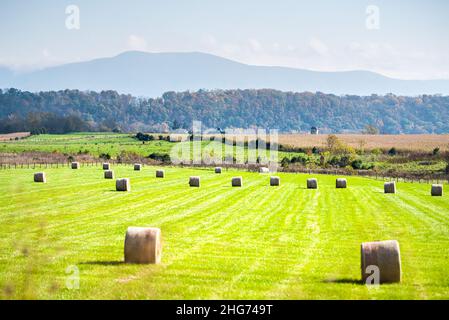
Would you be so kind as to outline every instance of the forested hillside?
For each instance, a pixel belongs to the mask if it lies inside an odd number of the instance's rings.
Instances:
[[[291,131],[308,131],[311,126],[317,126],[323,132],[360,132],[368,125],[377,127],[381,133],[449,133],[449,96],[427,95],[412,97],[389,95],[354,96],[350,95],[340,96],[329,94],[305,92],[301,93],[285,92],[270,89],[256,90],[223,90],[188,92],[166,92],[159,98],[141,98],[120,94],[114,91],[90,92],[71,90],[32,93],[15,89],[0,90],[0,132],[40,130],[42,132],[58,132],[87,130],[158,131],[181,128],[189,129],[193,120],[201,120],[206,127],[215,128],[241,127],[246,128],[253,126],[276,129],[286,132]],[[59,124],[57,130],[52,126]],[[60,125],[65,120],[66,126]]]

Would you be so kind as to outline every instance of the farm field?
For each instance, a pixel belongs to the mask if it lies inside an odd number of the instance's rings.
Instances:
[[[172,143],[165,141],[153,141],[150,143],[142,144],[142,142],[135,139],[129,134],[107,133],[75,133],[71,134],[45,134],[32,136],[28,138],[16,141],[4,141],[0,146],[0,152],[16,152],[18,153],[27,151],[50,152],[58,152],[67,154],[88,153],[95,156],[103,154],[108,154],[115,157],[123,151],[135,153],[142,156],[147,156],[154,152],[164,152],[168,153],[173,145]]]
[[[15,132],[17,133],[1,134],[0,135],[0,141],[7,141],[16,139],[23,138],[30,136],[30,132]]]
[[[0,145],[0,152],[15,152],[32,151],[72,153],[88,152],[93,155],[109,154],[115,157],[122,151],[133,152],[142,156],[148,156],[151,152],[169,153],[174,143],[163,140],[148,141],[144,144],[134,138],[132,134],[120,133],[96,133],[50,134],[44,134],[32,136],[25,139],[9,141],[10,137],[15,137],[22,133],[0,136],[5,138]],[[371,150],[377,148],[387,150],[393,147],[399,150],[422,151],[428,152],[438,147],[442,151],[449,151],[449,135],[373,135],[351,134],[335,134],[339,139],[353,148]],[[279,143],[288,146],[303,148],[322,147],[326,145],[327,134],[314,135],[306,134],[279,134]],[[289,155],[285,152],[279,152],[280,156]],[[210,141],[202,141],[203,145],[207,145]],[[156,138],[160,135],[156,133],[152,135]],[[24,132],[22,137],[26,137]]]
[[[191,142],[173,142],[162,140],[145,141],[145,143],[134,138],[134,134],[108,133],[75,133],[71,134],[44,134],[32,136],[24,139],[9,141],[3,141],[0,144],[0,161],[2,152],[5,158],[12,153],[19,154],[29,152],[57,153],[67,155],[89,155],[97,157],[104,155],[116,158],[124,153],[131,154],[142,157],[147,157],[151,154],[170,154],[173,147],[177,144],[191,144]],[[203,157],[210,156],[214,148],[221,147],[223,158],[226,154],[225,146],[221,142],[204,140],[201,144]],[[239,146],[234,148],[233,155],[234,157],[239,150],[247,158],[248,154],[247,149]],[[280,159],[283,157],[293,157],[293,153],[279,151],[276,156]],[[264,156],[269,157],[272,151],[268,150]],[[190,157],[184,160],[190,160],[193,152],[191,147]],[[153,134],[154,137],[158,138],[159,134]]]
[[[99,167],[83,167],[78,170],[63,168],[46,169],[47,184],[33,183],[33,169],[0,170],[0,234],[0,298],[5,299],[449,299],[449,278],[447,274],[449,263],[449,199],[447,193],[442,197],[431,197],[429,184],[398,183],[398,194],[383,194],[383,182],[359,177],[348,177],[348,189],[335,189],[335,176],[318,175],[319,190],[305,189],[307,175],[280,173],[281,187],[269,187],[269,175],[230,170],[216,176],[211,169],[185,169],[166,166],[166,179],[154,178],[156,168],[146,166],[139,172],[128,166],[113,166],[117,177],[130,177],[131,193],[115,192],[115,180],[103,180],[103,170]],[[401,247],[403,282],[370,289],[360,283],[360,242],[397,239]],[[132,265],[123,263],[123,246],[126,229],[130,226],[148,226],[161,228],[163,243],[162,263],[158,265]],[[66,282],[74,266],[79,270],[79,289],[66,289]],[[188,187],[188,176],[201,175],[201,188]],[[230,181],[233,176],[243,176],[243,188],[231,188]]]
[[[375,135],[353,134],[335,134],[339,139],[354,148],[360,148],[362,144],[364,149],[369,150],[376,149],[378,148],[387,150],[393,147],[399,150],[426,151],[431,151],[435,148],[439,147],[441,151],[445,151],[449,150],[449,135],[425,134],[387,135]],[[312,135],[310,134],[279,134],[279,142],[282,144],[289,145],[295,147],[322,147],[326,145],[327,134]]]

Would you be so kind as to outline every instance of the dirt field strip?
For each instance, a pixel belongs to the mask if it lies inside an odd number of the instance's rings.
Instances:
[[[438,146],[442,152],[444,150],[449,150],[449,135],[434,135],[428,134],[406,135],[374,135],[352,134],[337,134],[336,136],[343,141],[354,148],[359,149],[362,145],[365,150],[380,149],[389,149],[393,147],[399,150],[431,151]],[[327,134],[312,135],[310,134],[279,134],[279,141],[281,144],[296,147],[310,148],[314,146],[319,147],[324,147],[326,144]]]

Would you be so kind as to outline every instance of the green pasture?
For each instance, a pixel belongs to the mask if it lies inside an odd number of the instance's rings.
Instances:
[[[229,170],[217,175],[210,169],[185,169],[167,166],[165,179],[155,179],[155,167],[145,167],[139,172],[128,166],[115,166],[116,177],[130,177],[132,192],[116,192],[114,180],[104,180],[101,167],[83,167],[77,171],[65,168],[46,169],[47,184],[34,183],[32,169],[9,169],[0,171],[0,297],[4,299],[296,299],[449,299],[449,197],[430,197],[430,186],[426,184],[398,183],[398,194],[383,194],[383,181],[348,176],[348,189],[335,189],[335,176],[318,175],[319,190],[309,190],[305,188],[308,175],[280,173],[281,187],[269,187],[269,175]],[[403,283],[370,288],[360,283],[360,245],[362,241],[397,239],[401,246]],[[125,233],[128,226],[148,226],[162,228],[163,255],[161,265],[135,265],[123,263],[123,249]],[[189,188],[187,178],[192,175],[201,175],[201,188]],[[240,188],[231,187],[232,176],[242,176],[244,185]],[[79,289],[73,289],[74,269],[79,273]]]
[[[25,139],[0,142],[0,152],[14,152],[18,153],[26,151],[47,152],[55,152],[73,155],[84,153],[96,156],[103,154],[108,154],[112,157],[119,155],[122,151],[134,153],[141,156],[147,156],[152,153],[169,153],[173,143],[163,140],[159,140],[143,143],[134,138],[129,134],[105,133],[75,133],[73,134],[60,134],[62,135],[50,134],[35,135]]]
[[[180,156],[183,148],[180,144],[189,144],[190,154],[183,158],[186,161],[191,160],[193,155],[193,143],[188,141],[179,143],[163,140],[159,140],[159,134],[153,134],[156,140],[143,142],[138,140],[131,134],[107,133],[74,133],[72,134],[49,134],[35,135],[24,139],[7,141],[0,142],[0,153],[44,152],[47,153],[59,153],[76,157],[77,154],[89,154],[96,157],[103,155],[108,155],[113,158],[117,158],[121,153],[130,153],[143,157],[147,157],[151,154],[170,154],[173,148],[177,148]],[[221,142],[215,141],[204,140],[199,143],[202,149],[201,152],[203,158],[209,158],[220,155],[220,161],[227,156],[232,156],[237,157],[238,152],[242,153],[245,161],[248,159],[248,148],[240,146],[234,146],[231,150],[226,148]],[[280,152],[274,151],[273,156],[277,156],[279,160],[285,157],[292,157],[295,153]],[[270,158],[270,150],[259,154],[266,159]],[[257,158],[259,152],[253,151]],[[217,151],[221,148],[221,153]]]

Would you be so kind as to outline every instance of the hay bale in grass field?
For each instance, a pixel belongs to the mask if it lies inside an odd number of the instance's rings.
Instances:
[[[311,179],[307,179],[307,188],[310,189],[317,189],[318,187],[318,183],[316,178],[309,178]]]
[[[259,169],[259,173],[269,173],[269,171],[270,173],[269,168],[265,167],[260,167]]]
[[[270,179],[270,186],[279,186],[280,184],[280,177],[276,176],[271,176]]]
[[[71,168],[74,169],[79,169],[80,167],[80,166],[79,162],[72,162],[71,164]]]
[[[200,187],[200,177],[198,176],[191,176],[189,179],[189,183],[190,187]]]
[[[163,170],[156,170],[156,178],[164,178],[165,176],[165,171]]]
[[[42,183],[46,183],[46,176],[44,172],[36,172],[38,173],[34,173],[34,182]]]
[[[116,180],[116,190],[119,191],[130,191],[131,189],[130,183],[130,179],[128,178],[121,178]]]
[[[160,263],[162,253],[161,230],[158,228],[129,227],[126,233],[124,247],[124,257],[125,263],[155,264]]]
[[[103,170],[110,170],[110,164],[108,163],[104,163],[102,164]]]
[[[136,171],[140,171],[141,170],[141,166],[143,165],[139,164],[135,163],[137,164],[134,164],[134,170]]]
[[[215,173],[217,174],[221,174],[222,172],[222,168],[220,167],[215,167]]]
[[[243,185],[242,177],[240,176],[236,177],[233,177],[231,183],[232,187],[242,187]]]
[[[369,278],[373,278],[377,268],[379,272],[379,283],[392,283],[401,281],[401,262],[399,244],[397,240],[388,240],[384,241],[366,242],[361,244],[361,256],[362,280],[365,284],[367,279],[370,275],[374,275]]]
[[[385,182],[384,185],[384,193],[394,193],[392,194],[396,193],[396,184],[393,180],[392,182]]]
[[[114,171],[110,170],[106,170],[105,172],[104,170],[104,178],[107,179],[114,179]]]
[[[346,188],[347,186],[347,180],[344,178],[337,178],[336,181],[336,188]]]
[[[443,196],[443,185],[439,184],[433,184],[431,187],[431,196]]]

